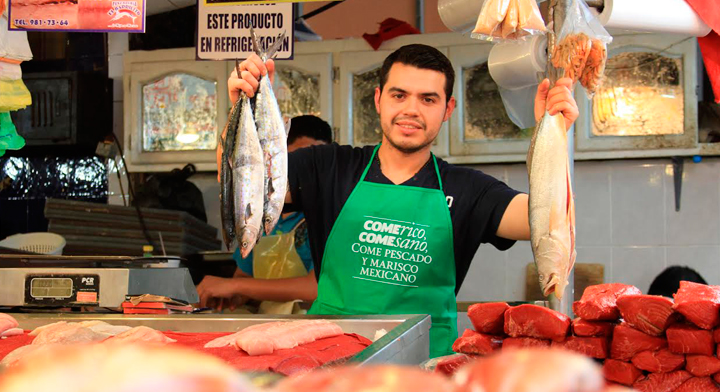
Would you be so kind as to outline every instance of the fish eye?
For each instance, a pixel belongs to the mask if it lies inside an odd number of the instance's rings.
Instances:
[[[248,242],[246,241],[245,240],[242,244],[242,247],[245,248],[248,246]]]

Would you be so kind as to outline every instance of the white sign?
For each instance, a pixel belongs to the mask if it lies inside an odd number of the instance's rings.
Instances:
[[[271,47],[281,33],[285,32],[285,38],[275,57],[277,59],[293,59],[294,16],[292,3],[271,4],[225,5],[217,0],[198,0],[198,30],[196,48],[196,57],[200,60],[220,60],[247,59],[254,51],[250,30],[251,26],[257,35],[260,46]]]

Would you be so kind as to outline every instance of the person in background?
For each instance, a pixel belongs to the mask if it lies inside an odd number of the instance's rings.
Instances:
[[[691,268],[684,266],[670,266],[658,275],[651,284],[647,295],[658,295],[673,298],[673,296],[678,290],[680,285],[680,281],[688,281],[701,284],[707,284],[700,274]]]
[[[213,276],[206,276],[197,287],[201,307],[232,308],[248,299],[263,301],[285,302],[294,300],[313,301],[317,295],[317,285],[304,214],[300,212],[291,212],[282,215],[271,235],[263,237],[248,257],[242,260],[238,247],[233,254],[237,267],[232,279]],[[316,116],[306,115],[292,118],[287,140],[289,152],[307,147],[332,143],[332,130],[328,123]]]

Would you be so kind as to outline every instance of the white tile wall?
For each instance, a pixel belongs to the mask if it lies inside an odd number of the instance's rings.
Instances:
[[[576,162],[575,167],[575,192],[578,263],[604,263],[606,282],[620,282],[633,284],[646,292],[654,277],[669,265],[685,265],[696,270],[711,284],[720,284],[720,158],[705,158],[701,163],[685,162],[680,212],[675,212],[672,162],[668,159]],[[525,265],[533,259],[528,243],[519,242],[507,252],[498,252],[490,246],[484,246],[479,249],[459,295],[460,299],[466,301],[497,300],[519,301],[524,299]],[[477,169],[507,181],[510,186],[523,191],[527,190],[527,175],[523,164],[481,166]],[[494,277],[501,275],[496,266],[488,267],[486,258],[497,259],[496,253],[506,253],[504,297],[496,296],[498,279],[486,278],[491,268]]]

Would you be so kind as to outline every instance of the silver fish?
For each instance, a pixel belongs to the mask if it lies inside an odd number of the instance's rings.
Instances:
[[[264,179],[264,166],[262,149],[260,145],[249,99],[244,94],[241,99],[241,113],[238,134],[236,138],[232,158],[233,178],[235,234],[243,258],[247,257],[257,242],[261,234],[263,209]]]
[[[224,242],[229,251],[235,239],[234,222],[233,180],[233,173],[231,163],[239,123],[241,114],[241,104],[242,100],[238,99],[232,108],[224,131],[225,137],[223,141],[223,149],[221,165],[221,218]]]
[[[263,150],[265,166],[265,191],[263,219],[264,232],[268,235],[271,233],[278,221],[282,211],[287,190],[287,142],[285,124],[270,82],[269,77],[263,77],[260,81],[256,98],[255,117],[259,139]],[[280,35],[273,46],[263,52],[259,49],[254,31],[250,29],[256,51],[264,61],[273,56],[283,42],[284,33]]]
[[[528,154],[527,162],[530,188],[529,197],[529,219],[531,235],[531,246],[538,271],[541,288],[545,296],[554,292],[557,299],[562,299],[565,288],[568,284],[568,276],[574,265],[576,256],[575,247],[575,213],[569,164],[567,136],[564,119],[561,113],[551,117],[547,111],[542,120],[536,127]]]

